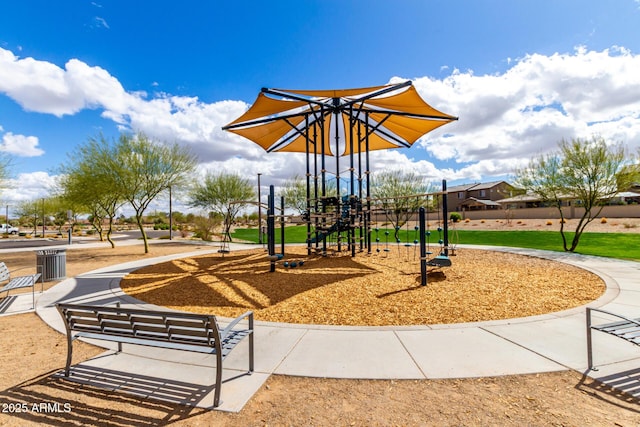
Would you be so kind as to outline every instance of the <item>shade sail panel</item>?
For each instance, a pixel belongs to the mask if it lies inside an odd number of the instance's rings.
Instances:
[[[374,93],[384,89],[389,88],[394,85],[381,85],[383,86],[335,90],[299,90],[277,89],[273,89],[279,92],[288,93],[317,98],[339,98],[354,97]]]
[[[370,99],[366,101],[367,108],[372,110],[377,109],[401,114],[421,116],[425,119],[432,118],[432,119],[450,121],[457,119],[453,116],[448,115],[432,107],[421,98],[414,86],[410,86],[403,92],[387,96]]]
[[[245,123],[262,118],[268,121],[272,120],[276,120],[281,116],[285,116],[288,111],[295,115],[295,109],[308,105],[307,103],[302,101],[276,99],[268,97],[262,93],[260,93],[250,108],[241,116],[225,127]]]
[[[250,109],[223,129],[236,133],[255,142],[267,151],[312,152],[342,156],[366,150],[376,150],[405,147],[409,147],[422,136],[438,127],[457,119],[432,107],[423,100],[409,81],[403,83],[365,88],[334,90],[299,90],[263,89]]]

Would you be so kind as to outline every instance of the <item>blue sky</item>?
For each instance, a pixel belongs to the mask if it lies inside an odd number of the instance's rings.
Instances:
[[[206,2],[77,0],[60,2],[23,0],[0,2],[0,149],[13,159],[12,177],[0,194],[0,201],[8,205],[45,196],[54,184],[58,166],[65,162],[75,146],[102,132],[110,138],[122,131],[142,131],[155,139],[188,145],[198,157],[200,172],[209,169],[239,171],[254,181],[257,173],[263,173],[263,184],[277,184],[303,170],[304,160],[296,154],[266,153],[253,143],[219,129],[242,113],[253,102],[261,87],[300,89],[330,89],[372,86],[410,79],[427,103],[461,119],[423,137],[410,149],[374,153],[374,170],[410,167],[436,182],[444,177],[453,183],[501,180],[534,155],[553,149],[561,138],[600,136],[624,143],[634,152],[640,144],[640,2],[636,0],[598,1],[510,1],[506,0],[446,1],[249,1]]]

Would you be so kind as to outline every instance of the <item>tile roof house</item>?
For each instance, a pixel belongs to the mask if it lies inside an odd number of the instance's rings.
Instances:
[[[523,192],[505,181],[493,181],[493,182],[466,184],[449,187],[447,190],[447,202],[449,211],[495,210],[501,209],[501,205],[496,201],[522,193]]]

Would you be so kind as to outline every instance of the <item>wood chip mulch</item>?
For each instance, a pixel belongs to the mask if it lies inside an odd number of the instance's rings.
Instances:
[[[288,323],[363,326],[447,324],[516,318],[554,312],[584,305],[601,296],[605,289],[604,281],[594,274],[570,265],[534,257],[480,250],[458,249],[449,268],[429,268],[428,286],[420,286],[419,255],[414,248],[399,245],[388,252],[360,253],[354,259],[349,256],[307,256],[304,248],[287,248],[287,256],[277,263],[276,273],[269,273],[269,262],[263,249],[181,259],[145,267],[129,274],[121,281],[121,288],[130,295],[147,302],[185,311],[233,317],[252,309],[257,320]],[[304,264],[293,268],[284,266],[284,261]]]

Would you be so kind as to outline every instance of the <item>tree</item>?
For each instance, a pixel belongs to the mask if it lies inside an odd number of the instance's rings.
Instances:
[[[630,158],[621,144],[609,146],[603,138],[594,136],[589,140],[576,138],[570,141],[562,140],[557,151],[532,159],[526,167],[516,171],[516,185],[540,197],[543,202],[557,209],[560,217],[560,230],[564,251],[573,252],[578,245],[582,234],[587,225],[600,215],[605,200],[614,196],[617,192],[626,190],[632,184],[635,174],[624,172],[629,170]],[[576,226],[570,245],[564,226],[563,200],[575,199],[584,211]]]
[[[14,212],[21,218],[19,223],[23,223],[28,226],[33,226],[33,233],[35,237],[37,231],[38,221],[42,214],[42,201],[26,201],[18,204]]]
[[[117,154],[115,145],[101,135],[96,138],[91,138],[85,143],[79,146],[69,157],[69,161],[60,168],[61,176],[60,185],[63,197],[71,206],[75,206],[74,211],[83,211],[89,214],[89,218],[101,241],[105,238],[105,231],[104,222],[107,221],[106,238],[112,248],[116,246],[111,237],[114,220],[118,210],[125,201],[119,190],[114,172],[106,167]]]
[[[295,175],[294,177],[285,181],[281,189],[280,194],[285,199],[285,206],[293,209],[302,215],[307,209],[307,188],[306,181],[302,179],[299,175]]]
[[[252,203],[255,198],[255,193],[253,188],[248,179],[245,179],[236,174],[222,173],[216,174],[209,171],[204,177],[202,181],[195,184],[190,192],[190,206],[210,210],[223,216],[223,234],[225,241],[231,241],[230,229],[235,219],[242,209]]]
[[[194,216],[192,221],[194,228],[194,237],[200,237],[204,241],[211,241],[216,229],[219,227],[222,221],[220,214],[211,212],[207,215],[200,215]]]
[[[12,164],[11,158],[4,152],[0,152],[0,188],[5,188],[6,182],[10,176],[10,171]]]
[[[430,186],[426,184],[422,177],[412,172],[397,171],[384,171],[376,175],[372,182],[371,186],[373,198],[377,199],[377,203],[383,210],[387,219],[392,225],[395,231],[395,240],[399,241],[399,230],[418,209],[424,202],[423,195],[428,192]]]
[[[162,192],[167,190],[171,187],[178,187],[183,184],[186,176],[194,170],[196,162],[195,158],[187,149],[175,144],[164,144],[150,140],[144,134],[140,133],[134,136],[122,134],[115,148],[115,154],[104,167],[110,170],[115,183],[115,187],[123,198],[130,204],[135,213],[135,219],[143,238],[145,254],[149,252],[148,240],[143,225],[144,212],[152,201]]]
[[[177,186],[182,183],[186,175],[195,168],[195,159],[187,150],[175,144],[171,145],[151,141],[143,134],[131,136],[122,133],[117,141],[109,141],[102,136],[90,139],[76,150],[70,158],[69,164],[61,168],[64,175],[61,184],[66,198],[82,204],[88,212],[102,239],[102,225],[104,220],[108,219],[107,239],[114,248],[115,245],[110,236],[117,209],[127,201],[134,209],[136,222],[142,234],[145,254],[149,252],[148,241],[143,226],[143,215],[150,203],[162,192],[173,186]]]

